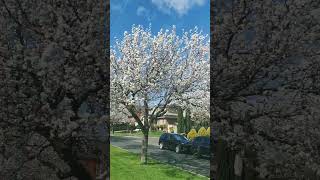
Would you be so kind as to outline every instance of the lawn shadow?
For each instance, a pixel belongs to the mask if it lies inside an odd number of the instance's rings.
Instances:
[[[178,175],[177,171],[178,173],[177,169],[169,169],[165,170],[165,172],[168,177],[178,177],[179,173]]]
[[[160,162],[148,162],[147,165],[152,165],[150,166],[155,165],[164,164]]]
[[[168,176],[168,180],[170,178],[186,178],[186,180],[189,180],[196,179],[198,176],[194,174],[191,174],[191,172],[189,177],[186,177],[182,176],[180,172],[183,170],[175,169],[168,169],[166,170],[165,171],[166,176]]]

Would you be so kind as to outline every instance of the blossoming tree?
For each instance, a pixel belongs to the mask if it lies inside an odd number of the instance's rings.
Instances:
[[[308,0],[304,1],[262,1],[247,0],[243,1],[218,1],[211,10],[214,17],[213,36],[211,48],[211,93],[213,120],[211,130],[220,137],[216,155],[217,169],[213,174],[217,175],[214,179],[270,179],[274,178],[285,179],[319,179],[320,174],[319,137],[319,98],[319,1]]]
[[[127,110],[124,108],[123,107],[112,104],[111,105],[112,109],[110,109],[110,128],[113,134],[114,132],[114,128],[115,126],[123,123],[127,123],[129,124],[133,123],[128,118],[129,114]]]
[[[102,137],[98,134],[91,132],[92,127],[97,127],[94,122],[99,122],[99,128],[106,127],[106,121],[102,117],[107,115],[109,88],[107,81],[109,69],[100,43],[102,31],[102,25],[99,19],[101,8],[98,1],[24,1],[2,0],[0,4],[0,98],[0,167],[1,179],[93,179],[84,164],[79,161],[92,148],[99,145],[93,140],[97,134],[105,143],[107,139],[107,134]],[[100,156],[108,156],[107,152]]]
[[[181,100],[188,94],[188,99],[199,98],[198,94],[194,93],[197,90],[204,90],[209,86],[206,84],[209,77],[209,41],[207,35],[205,35],[196,28],[187,32],[183,32],[181,37],[176,34],[176,28],[174,27],[170,30],[160,30],[157,35],[153,36],[151,32],[151,27],[146,29],[140,26],[133,26],[130,33],[125,32],[122,40],[117,40],[115,45],[111,49],[111,101],[117,102],[114,104],[125,107],[142,129],[143,134],[141,160],[142,163],[147,163],[147,157],[148,135],[151,117],[154,118],[158,117],[165,113],[166,106],[174,101]],[[137,114],[137,107],[143,107],[144,116],[140,118]]]

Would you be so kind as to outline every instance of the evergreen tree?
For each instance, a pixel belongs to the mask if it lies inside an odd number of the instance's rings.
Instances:
[[[181,108],[179,108],[178,111],[178,115],[177,120],[178,124],[177,129],[178,133],[183,133],[185,128],[185,125],[183,116],[183,112]]]
[[[190,113],[191,115],[190,110],[187,109],[186,112],[186,114],[184,118],[185,124],[185,132],[189,132],[191,130],[192,124],[191,118]]]

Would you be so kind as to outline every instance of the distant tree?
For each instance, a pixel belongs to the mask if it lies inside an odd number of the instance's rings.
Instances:
[[[178,110],[177,121],[178,124],[177,129],[178,133],[184,133],[185,131],[185,121],[183,115],[183,111],[180,107]]]
[[[191,129],[193,125],[193,123],[191,119],[190,110],[186,109],[184,112],[185,116],[184,114],[184,118],[185,130],[184,128],[185,133],[188,133]]]
[[[110,127],[112,131],[113,134],[114,132],[114,130],[117,125],[124,124],[124,122],[128,126],[135,122],[130,122],[128,117],[129,115],[129,113],[124,109],[118,106],[114,105],[111,105],[112,109],[110,111]],[[129,131],[129,128],[128,129]]]
[[[175,102],[176,103],[180,104],[181,106],[184,110],[185,132],[188,132],[191,128],[193,126],[199,127],[204,126],[209,126],[210,120],[210,109],[209,111],[210,106],[209,97],[210,97],[209,88],[209,84],[208,79],[204,81],[204,86],[200,89],[198,89],[191,93],[188,93],[184,94],[182,98]],[[192,98],[191,98],[193,94],[197,94],[198,99]]]

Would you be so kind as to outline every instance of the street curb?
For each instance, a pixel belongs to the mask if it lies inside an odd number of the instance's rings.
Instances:
[[[110,135],[111,138],[111,136],[116,137],[124,137],[137,138],[142,138],[142,135],[141,137],[139,136],[120,136],[114,135]],[[159,137],[147,137],[150,138],[159,139]]]
[[[122,148],[118,146],[112,145],[113,146],[123,150],[127,152],[130,152],[129,150],[125,149]],[[111,144],[110,143],[110,145],[111,145]],[[133,152],[131,152],[131,153],[132,153]]]
[[[191,173],[191,174],[206,178],[211,179],[209,177],[196,173],[182,168],[172,164],[168,164],[161,161],[153,158],[153,159],[162,163],[165,164],[173,166],[178,169]],[[135,153],[130,151],[126,149],[124,149],[118,146],[112,145],[113,146],[123,150],[127,152],[134,153],[134,154],[138,154],[140,153]]]
[[[121,136],[111,135],[109,136],[118,137],[124,137],[137,138],[141,138],[143,137],[135,136]]]

